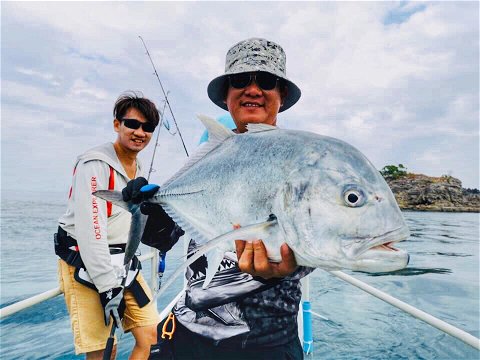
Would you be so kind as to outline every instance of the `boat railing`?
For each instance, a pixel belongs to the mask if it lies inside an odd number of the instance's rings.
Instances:
[[[0,319],[14,314],[22,310],[26,309],[35,305],[42,302],[55,297],[62,294],[61,288],[57,287],[47,291],[17,302],[2,308],[0,308]],[[156,274],[154,265],[158,262],[158,254],[155,250],[150,253],[138,257],[140,261],[151,259],[152,266],[151,287],[153,289],[157,286],[156,281]]]
[[[352,276],[340,271],[329,271],[329,273],[348,283],[357,287],[367,293],[380,299],[422,321],[462,341],[475,349],[480,350],[480,339],[452,325],[406,303],[359,280]],[[302,339],[304,352],[309,355],[313,350],[312,315],[317,317],[324,318],[323,316],[312,311],[310,303],[310,294],[309,275],[302,280],[302,309],[299,313],[298,321],[299,325],[299,337]],[[10,305],[0,308],[0,319],[4,318],[42,302],[62,294],[61,289],[57,287],[29,298],[22,300]],[[158,253],[155,251],[138,257],[142,261],[151,259],[151,276],[150,283],[152,289],[158,289],[157,275],[156,271],[158,262]],[[164,319],[184,292],[183,288],[175,297],[160,313],[160,319]]]

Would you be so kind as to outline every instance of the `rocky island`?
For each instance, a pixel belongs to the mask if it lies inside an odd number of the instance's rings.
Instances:
[[[432,177],[420,174],[407,173],[401,163],[398,167],[389,165],[383,168],[381,172],[394,194],[401,209],[405,210],[428,211],[457,212],[480,212],[480,191],[477,189],[464,189],[460,180],[451,176],[446,175],[439,177]]]

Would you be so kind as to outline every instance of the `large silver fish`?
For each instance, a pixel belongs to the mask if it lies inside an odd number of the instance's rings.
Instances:
[[[400,210],[390,189],[379,172],[357,149],[340,140],[304,131],[284,130],[268,125],[249,124],[247,133],[235,134],[213,119],[199,116],[209,132],[209,142],[203,145],[184,167],[161,187],[150,201],[161,205],[165,210],[191,237],[204,246],[182,266],[182,269],[206,252],[209,264],[204,287],[208,284],[217,270],[225,251],[234,249],[234,239],[263,239],[270,261],[281,261],[280,247],[285,241],[293,251],[297,264],[331,270],[344,268],[369,272],[384,272],[402,269],[407,265],[409,256],[405,251],[394,248],[391,244],[408,238],[409,232]],[[99,190],[96,195],[120,205],[120,195]],[[138,245],[141,233],[131,230],[131,243]],[[240,224],[241,228],[233,231],[233,224]]]

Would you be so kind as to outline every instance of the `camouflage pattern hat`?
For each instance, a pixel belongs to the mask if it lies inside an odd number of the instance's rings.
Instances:
[[[228,76],[232,74],[261,71],[267,72],[272,74],[283,80],[287,87],[287,95],[282,106],[280,108],[279,112],[285,111],[296,103],[299,99],[301,95],[300,89],[286,77],[286,56],[284,51],[280,45],[262,38],[251,38],[240,42],[229,49],[226,55],[225,72],[224,74],[212,80],[209,84],[207,90],[209,98],[218,106],[228,111],[226,104],[224,103],[225,97],[225,92],[227,88]]]

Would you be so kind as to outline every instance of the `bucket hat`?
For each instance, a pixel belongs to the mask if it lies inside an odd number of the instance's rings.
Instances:
[[[299,99],[301,95],[300,89],[291,81],[286,76],[286,56],[282,47],[274,42],[260,38],[252,38],[239,42],[229,49],[226,55],[225,70],[224,74],[213,79],[209,84],[207,90],[208,96],[215,104],[223,109],[229,111],[225,103],[225,90],[227,87],[228,76],[234,74],[262,71],[272,74],[283,80],[287,87],[287,95],[282,105],[279,110],[279,112],[285,111],[296,103]]]

